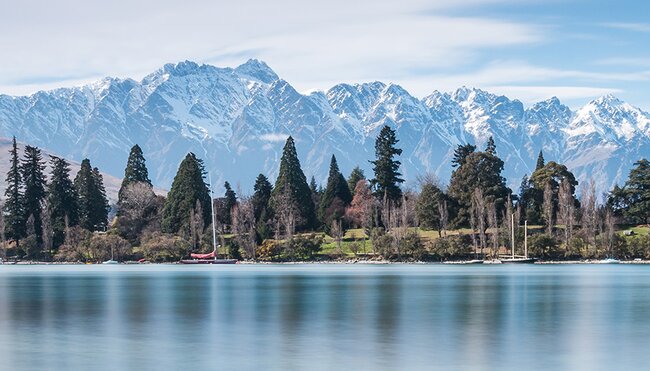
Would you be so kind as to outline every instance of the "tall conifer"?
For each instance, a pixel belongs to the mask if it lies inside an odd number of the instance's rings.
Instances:
[[[4,231],[6,238],[14,240],[18,247],[20,239],[25,235],[25,220],[23,200],[23,185],[17,148],[16,138],[13,136],[12,148],[9,152],[11,157],[10,160],[10,168],[7,174],[6,181],[7,187],[5,191],[6,200],[4,206],[4,213],[5,229]]]
[[[119,196],[118,203],[122,198],[122,193],[127,185],[133,182],[144,182],[151,186],[151,182],[148,175],[148,171],[146,166],[146,162],[141,149],[137,144],[131,148],[126,167],[124,177],[119,191],[118,198]]]
[[[402,192],[399,186],[400,183],[404,182],[399,171],[400,162],[393,157],[401,155],[402,150],[396,147],[398,141],[394,130],[387,126],[384,126],[376,140],[375,145],[376,161],[370,161],[373,165],[373,170],[375,174],[375,178],[370,181],[375,189],[375,196],[382,198],[386,196],[389,200],[398,201],[402,198]]]
[[[347,182],[339,170],[338,164],[334,155],[332,155],[328,177],[327,186],[320,202],[319,214],[319,218],[326,226],[330,225],[332,220],[337,220],[344,216],[346,206],[350,204],[352,197]]]
[[[50,161],[52,169],[50,176],[50,182],[48,188],[48,209],[53,236],[52,237],[52,242],[55,249],[62,244],[65,238],[66,220],[69,226],[75,226],[78,222],[78,216],[77,195],[72,181],[69,175],[70,171],[69,164],[65,159],[54,156],[50,156]]]
[[[33,230],[37,244],[40,248],[43,242],[42,229],[42,210],[46,195],[46,179],[44,174],[45,164],[42,158],[41,151],[36,147],[26,145],[22,162],[22,177],[25,185],[24,198],[25,217],[33,220]]]

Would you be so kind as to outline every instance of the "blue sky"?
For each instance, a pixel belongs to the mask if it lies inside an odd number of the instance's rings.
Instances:
[[[399,83],[415,96],[422,97],[435,90],[451,91],[463,85],[481,88],[522,100],[527,104],[554,96],[573,107],[579,106],[598,96],[611,93],[649,112],[650,104],[650,3],[642,1],[477,0],[325,1],[284,0],[264,1],[241,0],[237,1],[162,0],[130,1],[27,1],[17,2],[3,1],[0,12],[0,93],[27,94],[42,89],[83,84],[107,76],[140,78],[164,64],[188,59],[220,66],[235,66],[250,58],[263,59],[280,75],[301,91],[324,90],[339,82],[381,81]]]

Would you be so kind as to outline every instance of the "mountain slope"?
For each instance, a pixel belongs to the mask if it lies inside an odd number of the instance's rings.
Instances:
[[[170,185],[179,163],[189,150],[202,157],[218,186],[228,180],[249,190],[258,172],[275,178],[284,141],[288,135],[294,136],[305,173],[324,183],[331,154],[335,154],[344,173],[359,164],[370,175],[369,160],[374,157],[374,139],[383,124],[396,128],[403,152],[401,169],[408,181],[425,172],[434,172],[446,183],[451,172],[450,161],[455,145],[468,142],[484,147],[489,136],[494,136],[498,152],[506,164],[505,174],[511,187],[516,188],[522,176],[532,171],[538,151],[543,148],[546,159],[566,162],[581,182],[593,175],[600,191],[605,191],[616,182],[621,183],[635,160],[650,155],[650,114],[610,96],[597,99],[574,112],[554,97],[526,108],[520,101],[465,87],[450,93],[435,92],[422,99],[415,98],[398,85],[375,82],[360,84],[339,84],[324,92],[301,94],[262,61],[251,60],[235,68],[219,68],[187,61],[164,66],[141,80],[107,78],[86,86],[53,90],[22,97],[0,96],[0,137],[16,136],[23,142],[33,144],[78,161],[87,156],[105,172],[118,176],[122,173],[130,147],[137,142],[143,148],[154,184],[164,188]]]

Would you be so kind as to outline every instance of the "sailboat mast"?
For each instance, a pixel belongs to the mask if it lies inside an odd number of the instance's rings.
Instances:
[[[511,215],[511,250],[512,259],[516,258],[515,257],[515,238],[514,219],[514,215],[515,214]]]
[[[527,260],[528,256],[527,241],[527,220],[525,220],[525,230],[524,251],[525,257]]]
[[[213,186],[210,173],[208,173],[209,177],[210,187],[210,192],[211,214],[212,227],[213,243],[213,250],[215,254],[214,259],[218,258],[217,257],[217,253],[216,248],[217,250],[216,237],[215,217],[214,208],[213,187]]]

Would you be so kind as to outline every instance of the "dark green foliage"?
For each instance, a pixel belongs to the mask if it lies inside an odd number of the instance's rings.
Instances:
[[[435,239],[431,244],[430,251],[434,258],[440,260],[471,259],[475,258],[475,254],[472,248],[471,239],[469,235],[458,235]]]
[[[323,242],[323,236],[312,234],[310,235],[300,235],[293,238],[285,243],[284,251],[288,258],[293,261],[296,260],[300,261],[309,260],[313,260],[316,254],[321,251],[321,249]]]
[[[272,186],[269,181],[267,177],[262,174],[259,174],[255,182],[254,189],[254,193],[252,197],[253,208],[254,210],[255,220],[259,222],[261,217],[262,213],[266,213],[271,196],[272,192]]]
[[[109,208],[108,202],[103,184],[103,179],[97,168],[93,169],[89,159],[84,159],[74,181],[74,185],[77,195],[77,200],[79,220],[79,225],[83,228],[90,231],[96,231],[105,230],[108,223],[107,219]]]
[[[314,228],[316,224],[316,215],[311,193],[305,176],[301,168],[293,138],[289,137],[286,142],[281,159],[279,173],[271,195],[270,205],[275,213],[279,212],[278,208],[291,208],[295,207],[298,211],[298,215],[296,215],[296,226],[298,230],[302,230]]]
[[[399,171],[400,162],[393,157],[401,155],[402,150],[396,147],[398,141],[394,130],[387,126],[384,126],[376,140],[375,147],[376,160],[371,162],[375,176],[370,182],[374,188],[376,196],[380,198],[387,197],[389,200],[399,202],[402,197],[402,192],[399,184],[404,182]]]
[[[57,248],[64,242],[66,226],[74,226],[78,224],[78,213],[77,194],[70,176],[70,172],[69,163],[63,159],[55,156],[51,156],[51,161],[52,171],[50,177],[50,183],[48,189],[48,209],[53,235],[53,247]]]
[[[319,219],[326,227],[330,225],[333,220],[339,220],[344,216],[346,207],[350,204],[352,197],[347,182],[339,170],[335,156],[332,155],[328,177],[327,186],[320,200]]]
[[[533,256],[538,257],[542,259],[549,260],[559,259],[562,255],[562,251],[560,250],[558,241],[553,237],[546,234],[539,234],[529,237],[529,253]]]
[[[573,174],[569,171],[565,165],[559,164],[553,161],[551,161],[535,171],[531,176],[529,180],[529,185],[524,189],[525,193],[520,195],[524,197],[523,201],[526,205],[526,213],[529,223],[542,223],[542,210],[544,189],[547,183],[551,185],[553,197],[554,213],[558,208],[558,196],[560,185],[565,178],[571,186],[571,194],[575,194],[575,189],[578,184]]]
[[[423,260],[427,256],[427,251],[419,235],[416,231],[408,230],[405,235],[402,239],[400,248],[402,252],[405,256],[417,261]]]
[[[485,152],[492,155],[496,155],[496,146],[494,140],[492,136],[490,136],[488,140]]]
[[[145,160],[141,148],[137,144],[132,147],[127,161],[127,165],[125,169],[125,173],[118,196],[118,204],[122,199],[122,193],[125,187],[132,182],[143,182],[151,185],[151,182],[148,176],[148,171],[146,167]]]
[[[417,200],[415,212],[420,226],[425,229],[435,229],[441,232],[442,226],[441,224],[439,208],[446,199],[446,197],[444,193],[435,182],[429,180],[422,183],[420,194]]]
[[[36,246],[42,246],[43,239],[42,232],[42,209],[46,194],[46,179],[44,174],[45,164],[42,158],[41,151],[36,147],[26,145],[24,155],[22,162],[22,178],[24,182],[24,214],[27,219],[32,219],[33,232],[35,237]]]
[[[190,213],[195,207],[197,200],[201,203],[203,213],[204,225],[211,225],[211,199],[208,187],[204,180],[204,167],[202,161],[196,157],[193,153],[188,153],[181,163],[172,183],[172,186],[168,194],[163,208],[162,223],[162,231],[169,233],[179,233],[185,235],[190,235]]]
[[[542,150],[540,150],[536,163],[536,167],[535,170],[538,170],[544,167],[545,166],[545,162]]]
[[[458,145],[454,151],[454,155],[452,161],[451,160],[452,167],[459,167],[463,165],[467,157],[471,154],[475,152],[476,146],[469,144],[463,145]]]
[[[635,163],[633,168],[630,172],[627,180],[623,188],[615,187],[610,193],[607,201],[617,215],[621,215],[630,223],[650,223],[650,162],[644,158]]]
[[[358,166],[356,166],[352,171],[349,176],[347,181],[348,183],[348,187],[352,196],[354,196],[354,191],[359,180],[366,179],[363,170]]]
[[[469,212],[471,208],[471,198],[475,188],[481,189],[488,203],[495,202],[497,210],[497,215],[501,215],[506,202],[507,198],[511,191],[505,184],[505,179],[501,175],[504,165],[503,161],[498,156],[485,152],[473,152],[466,157],[461,166],[454,170],[452,174],[448,191],[449,195],[455,199],[459,207],[457,214],[453,224],[457,226],[465,226],[469,225]]]
[[[4,232],[6,238],[14,240],[18,245],[20,240],[25,234],[25,213],[23,204],[24,196],[22,191],[23,185],[18,156],[16,138],[13,136],[12,148],[9,152],[11,156],[10,163],[10,168],[7,174],[5,196],[4,212],[5,228]]]
[[[222,224],[231,225],[232,223],[231,215],[232,209],[237,203],[237,197],[236,193],[232,189],[228,181],[224,183],[225,192],[223,202],[224,202],[221,215],[216,216]]]

